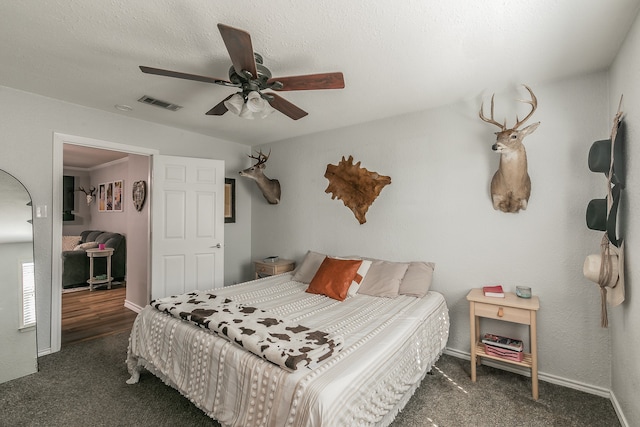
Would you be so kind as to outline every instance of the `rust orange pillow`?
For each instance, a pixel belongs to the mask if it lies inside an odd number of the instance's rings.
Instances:
[[[305,292],[324,295],[337,300],[342,301],[346,298],[350,286],[363,260],[345,260],[328,257],[327,256],[320,266]]]

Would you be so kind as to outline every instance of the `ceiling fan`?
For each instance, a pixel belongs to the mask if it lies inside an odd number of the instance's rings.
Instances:
[[[222,115],[230,111],[244,118],[265,117],[273,109],[278,110],[295,121],[309,114],[273,92],[262,92],[266,90],[283,91],[329,89],[341,89],[345,87],[342,72],[325,73],[273,78],[269,69],[263,65],[263,57],[253,51],[250,34],[245,31],[222,24],[217,24],[233,65],[229,68],[229,80],[191,74],[143,66],[139,68],[145,73],[184,79],[240,88],[240,91],[227,97],[206,113],[208,115]]]

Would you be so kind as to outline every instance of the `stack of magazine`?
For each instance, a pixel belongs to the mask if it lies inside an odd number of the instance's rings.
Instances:
[[[492,334],[485,334],[482,339],[482,343],[484,344],[486,354],[516,361],[523,361],[523,341],[498,335]]]

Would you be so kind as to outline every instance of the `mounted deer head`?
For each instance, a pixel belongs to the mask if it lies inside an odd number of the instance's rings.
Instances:
[[[88,206],[93,202],[95,193],[96,192],[96,188],[92,186],[89,191],[85,190],[83,187],[79,187],[77,191],[82,191],[86,196],[86,201]]]
[[[264,155],[260,150],[257,156],[247,155],[251,158],[257,160],[257,163],[250,167],[239,172],[241,176],[250,178],[256,181],[258,187],[269,204],[279,204],[281,193],[281,189],[279,181],[275,179],[270,179],[265,176],[263,172],[270,154]]]
[[[531,187],[530,177],[528,176],[526,150],[522,142],[525,137],[536,130],[540,122],[532,124],[522,129],[518,130],[533,114],[537,108],[537,99],[529,86],[523,85],[529,92],[532,100],[518,100],[532,106],[531,112],[521,121],[516,115],[516,124],[511,128],[507,128],[506,119],[503,125],[494,120],[494,94],[491,99],[491,118],[486,118],[483,113],[484,104],[481,105],[479,116],[483,121],[497,126],[501,129],[496,133],[497,137],[492,149],[500,154],[499,168],[494,175],[491,182],[491,195],[494,209],[516,214],[520,209],[526,209],[530,195]]]

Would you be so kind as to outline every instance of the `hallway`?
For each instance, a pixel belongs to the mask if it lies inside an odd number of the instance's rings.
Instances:
[[[93,291],[85,290],[74,292],[62,293],[62,346],[115,334],[119,332],[130,330],[137,313],[125,307],[124,302],[127,288],[123,285],[115,285],[110,289],[99,288]]]

